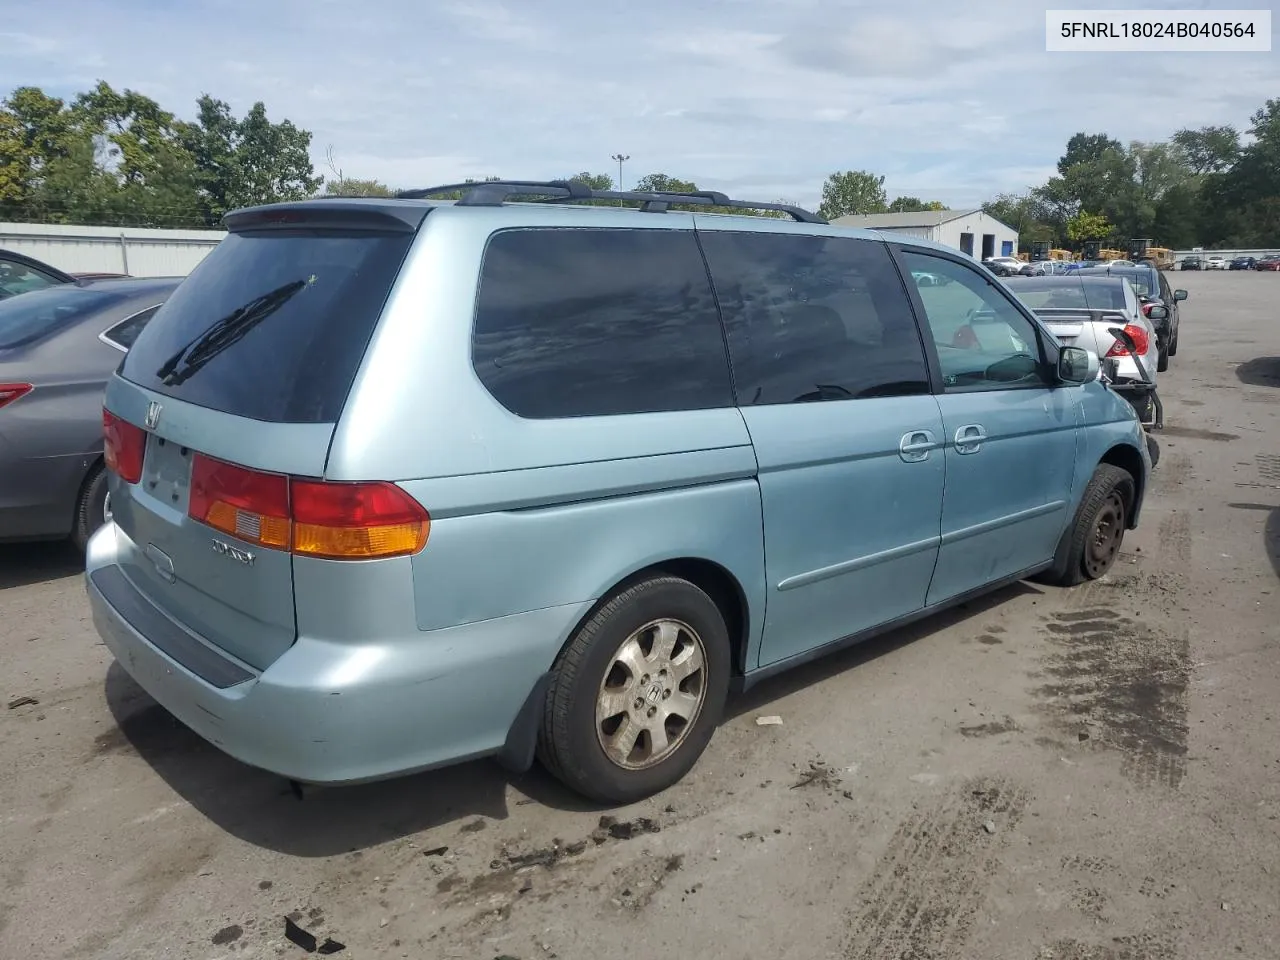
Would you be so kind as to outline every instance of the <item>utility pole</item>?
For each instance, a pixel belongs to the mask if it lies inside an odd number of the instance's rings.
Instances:
[[[611,156],[611,158],[618,163],[619,172],[618,183],[618,189],[620,192],[624,190],[623,183],[623,163],[630,159],[629,155],[625,155],[618,153]],[[623,201],[619,200],[618,203],[619,206],[623,205]]]

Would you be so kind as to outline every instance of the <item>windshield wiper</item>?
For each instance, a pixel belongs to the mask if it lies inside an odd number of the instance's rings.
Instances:
[[[161,382],[170,387],[180,385],[217,355],[245,336],[250,330],[280,308],[291,298],[308,285],[308,281],[298,280],[280,287],[253,300],[217,321],[196,339],[176,352],[156,373]]]

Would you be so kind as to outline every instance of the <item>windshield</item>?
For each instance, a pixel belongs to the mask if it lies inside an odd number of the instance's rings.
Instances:
[[[59,285],[0,300],[0,349],[11,349],[37,341],[69,326],[78,320],[124,299],[126,294],[101,291],[69,285]]]

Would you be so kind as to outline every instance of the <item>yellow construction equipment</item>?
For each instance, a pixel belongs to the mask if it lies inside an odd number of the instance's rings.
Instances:
[[[1049,259],[1057,261],[1071,261],[1073,257],[1072,251],[1056,248],[1049,249]]]

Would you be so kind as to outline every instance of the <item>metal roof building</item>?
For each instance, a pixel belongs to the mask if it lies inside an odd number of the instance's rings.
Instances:
[[[994,256],[1014,256],[1018,248],[1018,232],[987,214],[980,209],[966,210],[951,210],[842,216],[831,221],[834,225],[897,233],[929,240],[953,247],[979,260]]]

